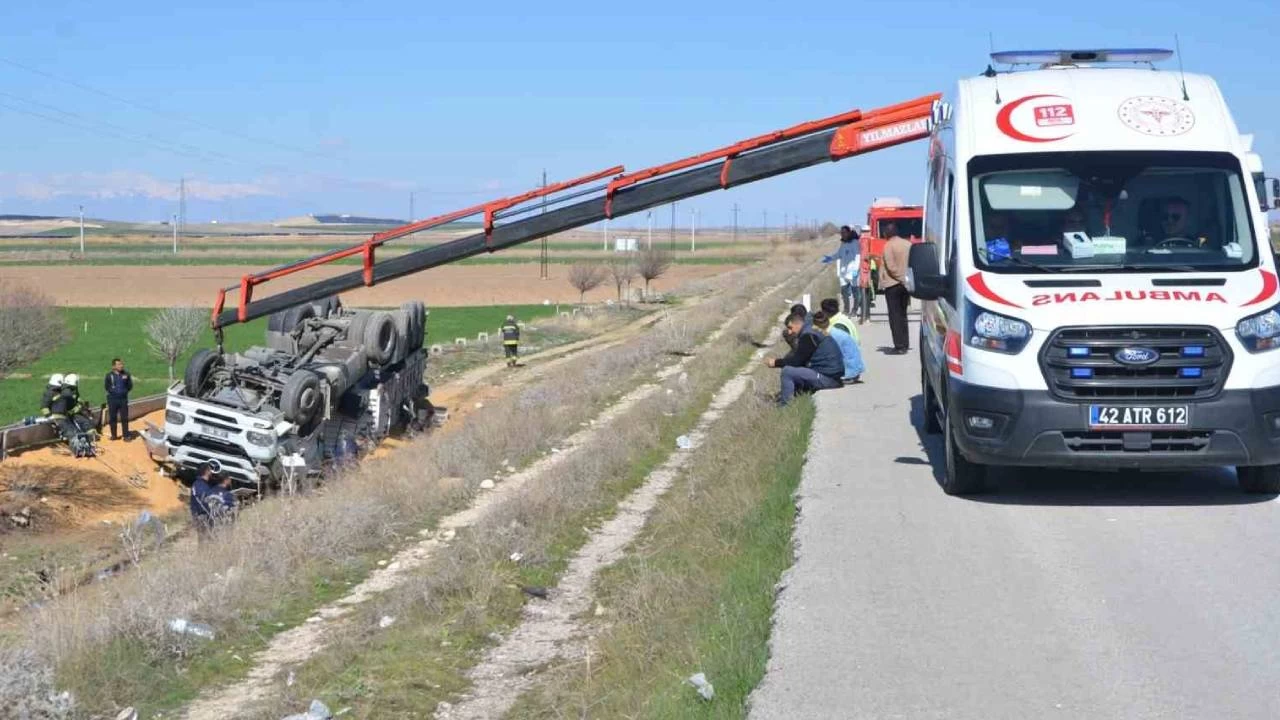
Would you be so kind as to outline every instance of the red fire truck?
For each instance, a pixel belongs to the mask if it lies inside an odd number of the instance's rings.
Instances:
[[[900,198],[875,198],[867,214],[867,223],[861,232],[869,237],[870,241],[869,247],[871,256],[876,258],[878,264],[882,264],[884,246],[888,239],[888,227],[890,223],[896,225],[897,233],[915,243],[921,241],[922,231],[923,208],[919,205],[905,205]]]

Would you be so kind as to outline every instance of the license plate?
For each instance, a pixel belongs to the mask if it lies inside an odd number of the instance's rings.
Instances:
[[[201,426],[201,432],[211,436],[223,439],[227,439],[231,436],[228,431],[218,428],[202,425]]]
[[[1182,427],[1188,424],[1189,411],[1186,405],[1168,406],[1102,406],[1094,405],[1090,407],[1089,423],[1091,427],[1145,428]]]

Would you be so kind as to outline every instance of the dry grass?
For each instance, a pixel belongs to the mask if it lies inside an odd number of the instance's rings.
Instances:
[[[418,717],[466,689],[465,672],[497,638],[493,635],[517,624],[525,598],[520,586],[552,587],[574,551],[586,541],[589,530],[611,514],[615,505],[673,451],[675,436],[691,427],[716,390],[738,367],[755,346],[733,340],[740,334],[730,330],[723,341],[701,350],[681,375],[667,380],[664,388],[625,411],[590,446],[581,449],[556,468],[555,475],[505,496],[485,519],[462,534],[410,582],[379,597],[342,628],[327,652],[298,669],[296,686],[284,690],[277,703],[262,711],[260,718],[274,717],[303,705],[309,697],[323,697],[337,708],[353,704],[356,716],[385,718]],[[776,319],[782,295],[777,293],[776,304],[763,303],[750,315]],[[378,629],[378,620],[386,615],[397,619],[394,632]]]
[[[758,396],[748,395],[736,403],[714,429],[692,466],[662,500],[630,555],[605,572],[597,584],[598,602],[608,611],[603,617],[584,620],[597,641],[590,656],[549,668],[536,689],[526,695],[509,716],[524,718],[605,717],[652,718],[742,718],[745,714],[745,699],[762,677],[765,665],[775,583],[791,561],[790,537],[795,512],[792,495],[800,477],[813,405],[806,400],[779,411]],[[715,702],[703,702],[683,679],[703,671],[716,688]],[[754,376],[761,385],[776,381],[776,374],[762,369]]]
[[[247,668],[227,658],[247,656],[279,630],[302,621],[310,609],[342,593],[342,582],[359,580],[374,558],[442,515],[466,504],[482,479],[492,476],[504,460],[518,465],[543,452],[663,361],[663,349],[650,333],[600,353],[574,359],[541,384],[490,403],[474,413],[466,425],[423,442],[411,443],[382,462],[367,464],[311,495],[261,503],[219,538],[215,550],[196,551],[191,542],[180,543],[123,576],[55,601],[30,615],[19,637],[0,649],[0,665],[38,673],[42,667],[56,667],[60,685],[73,690],[83,711],[108,712],[127,705],[168,708],[186,701],[204,686],[243,673]],[[725,308],[743,303],[776,277],[758,270],[755,282],[732,284],[729,297],[714,299],[683,311],[694,333],[704,334],[723,321]],[[168,633],[166,623],[179,616],[210,624],[220,633],[217,643],[203,644]],[[36,657],[38,662],[15,664],[19,653]],[[0,708],[16,702],[16,698],[0,697]]]
[[[98,471],[56,466],[28,466],[0,467],[0,536],[9,530],[45,531],[76,524],[77,520],[86,515],[96,515],[104,512],[142,507],[142,498],[124,488],[111,476]]]

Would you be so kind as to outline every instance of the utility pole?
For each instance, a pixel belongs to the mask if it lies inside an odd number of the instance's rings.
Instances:
[[[607,252],[609,249],[609,218],[606,217],[604,220],[604,236],[603,245],[602,249]]]
[[[669,250],[674,249],[675,224],[677,203],[673,202],[671,205],[671,222],[669,234]]]
[[[732,208],[733,216],[733,231],[732,238],[735,243],[737,241],[738,233],[738,214],[740,209],[737,203],[735,203]]]
[[[415,219],[415,209],[414,205],[415,195],[414,191],[409,191],[409,213],[408,222],[413,223]]]
[[[763,231],[765,239],[769,238],[768,237],[768,211],[764,209],[763,214]]]
[[[186,197],[185,190],[185,177],[180,179],[180,191],[178,219],[179,229],[179,234],[185,234],[185,227],[187,219]]]
[[[176,213],[171,215],[172,234],[173,250],[173,254],[177,254],[178,250],[177,231],[177,216]]]
[[[540,279],[544,280],[549,278],[549,254],[548,238],[544,235],[541,240],[540,267]],[[547,187],[547,176],[545,168],[542,171],[542,177],[541,188]],[[543,194],[541,212],[545,214],[547,203],[547,198]]]
[[[648,224],[647,247],[648,249],[652,249],[652,231],[653,225],[652,214],[652,210],[647,210],[646,215]]]
[[[696,251],[696,237],[697,215],[697,210],[691,208],[691,242],[690,249],[691,253]]]
[[[79,205],[79,229],[80,251],[81,258],[83,259],[85,254],[84,225],[83,210],[83,205]]]

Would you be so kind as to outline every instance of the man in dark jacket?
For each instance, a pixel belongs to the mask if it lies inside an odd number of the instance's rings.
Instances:
[[[196,479],[191,489],[190,508],[193,523],[199,539],[203,541],[207,539],[215,525],[230,518],[236,503],[235,499],[229,488],[229,479],[215,472],[209,463],[203,463],[198,470]]]
[[[786,405],[798,391],[814,391],[841,387],[844,368],[843,356],[838,345],[824,331],[829,321],[823,312],[813,314],[813,326],[806,330],[804,316],[794,312],[787,320],[787,329],[797,336],[794,348],[784,358],[766,358],[765,362],[768,367],[781,368],[779,405]]]
[[[515,367],[517,363],[518,348],[520,333],[520,328],[513,315],[508,315],[504,323],[501,328],[502,339],[506,361],[508,367]]]
[[[104,389],[106,394],[111,435],[111,440],[117,440],[121,438],[117,433],[117,424],[120,420],[123,425],[123,440],[128,441],[132,440],[129,427],[128,395],[133,386],[131,374],[125,369],[123,361],[119,358],[113,358],[112,363],[112,368],[106,375],[104,381]]]

